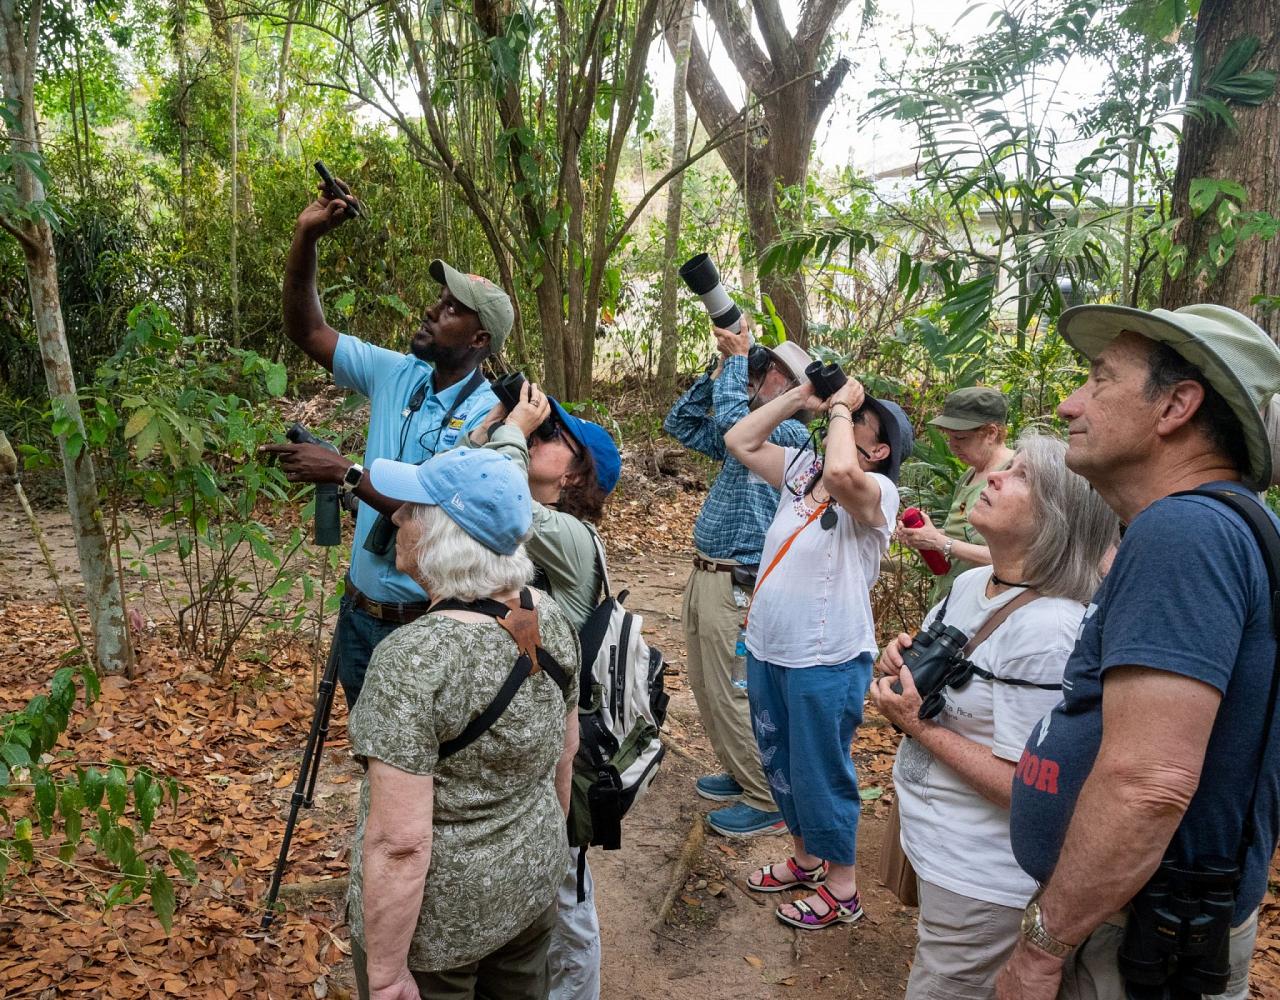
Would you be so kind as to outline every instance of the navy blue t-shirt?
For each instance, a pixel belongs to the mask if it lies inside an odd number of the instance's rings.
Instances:
[[[1015,774],[1011,810],[1011,840],[1016,859],[1031,876],[1044,884],[1054,869],[1080,791],[1093,766],[1101,742],[1103,677],[1112,666],[1138,665],[1172,672],[1207,682],[1224,695],[1209,740],[1199,786],[1169,850],[1184,864],[1215,855],[1235,861],[1257,772],[1267,698],[1276,656],[1265,562],[1248,524],[1221,502],[1199,496],[1160,499],[1138,515],[1127,530],[1110,572],[1089,606],[1063,680],[1063,701],[1032,731]],[[1257,837],[1247,857],[1233,922],[1237,926],[1258,906],[1265,893],[1268,866],[1276,844],[1280,782],[1280,726],[1272,732],[1256,808]],[[1239,483],[1206,484],[1245,492]]]

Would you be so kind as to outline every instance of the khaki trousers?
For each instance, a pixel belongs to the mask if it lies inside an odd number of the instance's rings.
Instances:
[[[731,573],[693,568],[685,590],[682,615],[687,648],[688,677],[703,725],[722,768],[744,788],[743,802],[767,813],[778,811],[763,773],[751,723],[747,689],[733,686],[732,675],[738,633],[746,610],[735,605]]]
[[[906,990],[906,1000],[992,1000],[996,976],[1008,959],[1019,937],[1023,910],[962,896],[918,877],[919,906],[918,942]]]

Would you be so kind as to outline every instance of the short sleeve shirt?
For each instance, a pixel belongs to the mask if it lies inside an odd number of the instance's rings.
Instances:
[[[969,513],[987,483],[987,479],[975,477],[975,470],[970,469],[962,479],[954,491],[951,504],[942,526],[943,534],[953,540],[985,546],[985,539],[969,522]],[[975,565],[953,555],[950,560],[951,570],[936,580],[930,594],[930,601],[936,603],[945,597],[960,574],[972,569]]]
[[[1246,523],[1222,503],[1202,497],[1168,497],[1151,504],[1132,521],[1118,549],[1111,570],[1086,611],[1080,635],[1065,671],[1063,701],[1033,729],[1018,763],[1013,786],[1011,821],[1012,848],[1020,866],[1039,882],[1047,881],[1056,865],[1078,795],[1094,764],[1103,733],[1102,702],[1107,672],[1117,666],[1140,666],[1178,674],[1210,685],[1223,695],[1208,743],[1199,786],[1170,845],[1169,856],[1187,865],[1210,855],[1235,860],[1260,764],[1263,776],[1254,814],[1257,836],[1246,860],[1233,923],[1238,926],[1258,905],[1265,893],[1269,860],[1276,844],[1280,779],[1280,735],[1274,730],[1264,756],[1261,751],[1265,708],[1276,655],[1266,570],[1261,551]],[[1205,485],[1243,491],[1238,483],[1211,483]]]
[[[376,647],[359,700],[348,721],[352,753],[359,757],[377,759],[409,774],[434,776],[432,853],[422,901],[408,957],[410,969],[435,972],[480,959],[512,938],[549,906],[563,877],[568,855],[565,820],[554,789],[555,768],[563,750],[567,710],[576,701],[580,656],[577,634],[555,602],[544,595],[538,606],[541,642],[573,679],[564,694],[546,672],[531,674],[490,730],[443,762],[438,759],[439,744],[456,736],[490,704],[514,665],[518,650],[506,631],[494,622],[466,622],[431,614],[398,629]],[[369,807],[368,782],[361,790],[351,865],[349,920],[354,937],[364,943],[364,895],[377,889],[363,885],[362,848]]]
[[[468,382],[466,377],[438,394],[433,388],[433,367],[410,354],[398,353],[341,333],[333,360],[334,382],[370,399],[370,416],[363,464],[367,470],[378,457],[418,464],[459,444],[497,402],[487,382],[482,382],[456,407],[446,427],[443,419]],[[350,572],[352,582],[362,593],[379,602],[416,603],[426,599],[422,590],[411,578],[395,569],[393,552],[386,557],[367,552],[363,545],[379,514],[370,505],[361,503],[357,517]],[[425,387],[424,401],[416,412],[404,415],[409,402],[419,387]]]
[[[966,897],[1021,909],[1035,890],[1035,883],[1015,863],[1009,841],[1009,811],[987,800],[957,772],[909,737],[901,742],[892,773],[900,807],[903,847],[920,877]],[[971,655],[971,662],[999,680],[974,675],[961,689],[945,689],[945,705],[935,722],[971,741],[989,748],[993,756],[1016,764],[1029,732],[1062,695],[1048,689],[1060,683],[1085,607],[1067,598],[1042,597],[1014,611]],[[993,571],[985,566],[960,575],[948,598],[943,619],[971,638],[996,611],[1022,593],[1015,588],[988,598],[985,593]],[[925,623],[935,621],[939,608],[935,607]]]
[[[859,523],[846,509],[838,509],[836,525],[828,531],[817,519],[805,526],[769,575],[761,579],[752,602],[745,646],[759,660],[786,667],[842,664],[866,652],[875,653],[877,646],[869,593],[876,581],[896,516],[899,494],[891,479],[871,472],[881,489],[880,505],[884,523],[873,527]],[[814,452],[787,448],[784,453],[785,469],[790,470],[772,523],[765,538],[760,571],[763,575],[788,537],[803,525],[815,508],[805,489],[821,469]]]

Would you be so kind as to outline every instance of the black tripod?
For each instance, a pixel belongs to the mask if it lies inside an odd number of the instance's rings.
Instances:
[[[269,928],[275,916],[275,904],[287,861],[287,857],[300,807],[312,808],[315,787],[324,746],[328,734],[338,665],[337,642],[331,642],[328,658],[318,689],[313,717],[306,746],[303,753],[299,775],[292,796],[282,844],[272,879],[261,924],[263,931]]]

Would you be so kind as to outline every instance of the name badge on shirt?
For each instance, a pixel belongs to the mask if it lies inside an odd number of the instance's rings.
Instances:
[[[459,430],[463,428],[464,422],[463,418],[456,418],[451,419],[448,426],[450,430]]]

